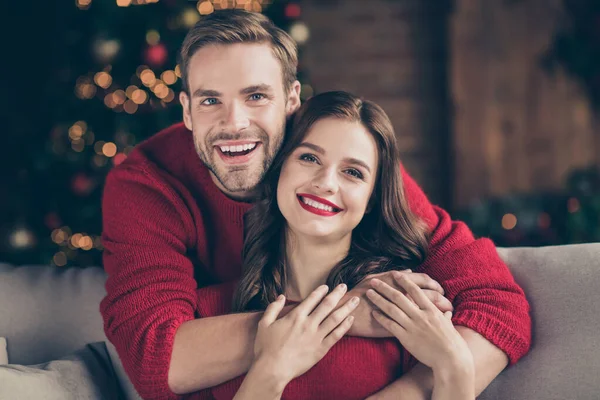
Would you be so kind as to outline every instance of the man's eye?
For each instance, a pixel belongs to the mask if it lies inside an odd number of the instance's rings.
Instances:
[[[308,154],[303,154],[300,156],[300,160],[309,162],[313,163],[318,162],[317,158],[314,155],[310,154],[306,153]]]
[[[359,179],[363,179],[363,174],[359,171],[355,169],[349,169],[345,171],[347,172],[346,173],[354,177]]]
[[[205,105],[212,105],[217,104],[218,100],[215,98],[207,98],[200,104]]]
[[[266,96],[263,94],[259,93],[255,93],[255,94],[250,95],[250,100],[261,100],[265,98]]]

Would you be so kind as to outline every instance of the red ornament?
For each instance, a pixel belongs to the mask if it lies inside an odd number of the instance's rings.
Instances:
[[[299,5],[295,3],[290,3],[285,7],[285,11],[284,12],[286,17],[291,19],[300,17],[301,13],[301,9]]]
[[[163,66],[167,59],[168,55],[168,51],[165,45],[161,43],[154,45],[150,46],[145,49],[144,60],[145,58],[146,63],[152,67],[158,68]]]
[[[79,173],[72,179],[71,185],[73,192],[77,195],[81,196],[85,196],[89,195],[96,185],[95,181],[87,176],[87,175],[83,173]]]

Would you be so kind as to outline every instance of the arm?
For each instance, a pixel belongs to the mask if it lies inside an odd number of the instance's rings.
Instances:
[[[455,306],[454,324],[473,354],[475,369],[475,388],[477,394],[481,393],[509,362],[513,364],[528,351],[531,341],[531,322],[529,314],[529,306],[522,290],[515,282],[503,261],[499,257],[492,242],[486,239],[475,240],[472,234],[465,224],[451,219],[447,212],[431,204],[417,184],[402,167],[402,176],[407,198],[412,210],[426,222],[432,231],[428,259],[419,270],[428,274],[445,288],[446,296]],[[401,397],[405,399],[429,399],[433,386],[433,376],[430,369],[418,363],[414,368],[398,380],[373,397],[382,398]],[[490,299],[494,300],[494,304],[490,304]]]
[[[220,383],[240,375],[248,369],[259,314],[243,314],[195,320],[199,303],[197,285],[194,276],[194,266],[186,254],[196,243],[196,226],[192,226],[191,217],[183,215],[187,210],[181,196],[139,167],[126,166],[112,170],[105,184],[103,203],[103,222],[104,266],[108,276],[106,284],[107,294],[100,306],[107,338],[115,345],[126,372],[140,395],[149,399],[174,399],[179,397],[174,392],[189,392]]]

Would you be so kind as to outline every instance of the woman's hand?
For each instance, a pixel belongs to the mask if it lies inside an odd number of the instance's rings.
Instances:
[[[277,319],[286,302],[283,295],[269,305],[259,323],[254,348],[255,357],[249,372],[236,398],[258,398],[254,396],[241,396],[240,392],[256,394],[259,392],[250,390],[249,386],[265,388],[265,382],[269,382],[268,386],[274,387],[281,391],[289,381],[303,374],[323,358],[330,348],[344,336],[352,324],[354,318],[349,315],[359,303],[359,297],[352,298],[339,308],[333,311],[346,292],[346,285],[340,284],[327,297],[328,286],[323,285],[316,289],[302,302],[284,317]],[[251,378],[257,385],[246,381]]]
[[[374,281],[372,286],[376,289],[367,291],[367,296],[382,312],[374,311],[374,316],[379,323],[397,338],[405,348],[409,352],[422,363],[431,368],[435,374],[462,367],[467,371],[473,370],[473,360],[472,355],[465,341],[452,324],[450,312],[442,313],[427,297],[419,287],[401,274],[397,279],[398,285],[403,288],[413,301],[401,292],[381,281]]]

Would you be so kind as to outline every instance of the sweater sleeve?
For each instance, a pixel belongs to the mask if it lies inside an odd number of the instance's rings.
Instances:
[[[108,276],[106,284],[106,295],[100,305],[106,336],[115,345],[127,373],[139,394],[145,399],[179,399],[168,387],[168,373],[175,333],[181,323],[193,319],[197,301],[193,265],[185,253],[194,236],[191,217],[184,215],[187,210],[179,197],[155,176],[149,174],[140,167],[123,167],[111,170],[106,180],[102,203],[103,219],[103,263]]]
[[[411,209],[426,222],[431,230],[428,258],[419,269],[440,283],[445,291],[445,296],[454,304],[453,324],[467,327],[477,332],[507,354],[511,365],[515,363],[528,352],[531,344],[531,319],[529,313],[529,305],[522,289],[516,283],[506,264],[501,260],[492,241],[484,238],[476,240],[467,226],[460,221],[452,221],[450,215],[442,209],[431,204],[415,181],[402,169],[402,176],[407,198]]]

